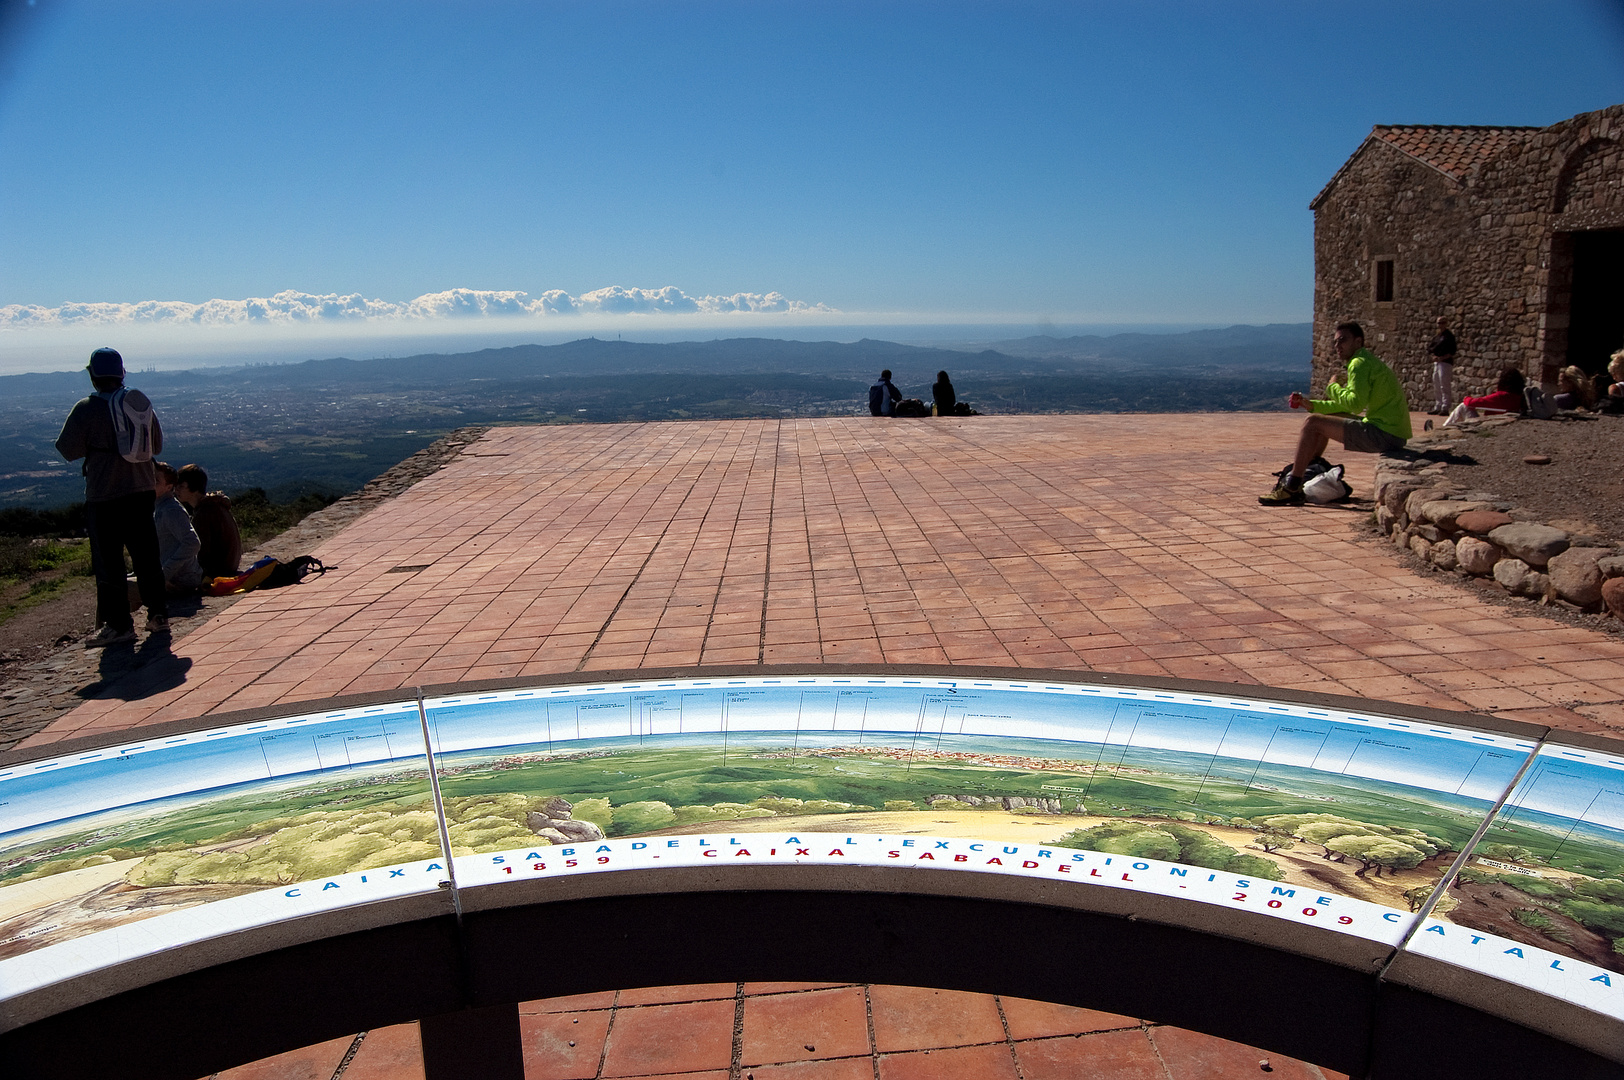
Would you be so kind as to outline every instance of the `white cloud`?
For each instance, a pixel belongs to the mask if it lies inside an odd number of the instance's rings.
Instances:
[[[36,305],[0,306],[0,330],[119,326],[298,326],[389,322],[406,324],[440,320],[585,315],[702,315],[736,313],[831,314],[836,308],[789,299],[777,292],[692,296],[673,286],[651,289],[612,286],[573,296],[559,289],[533,296],[521,291],[454,289],[425,295],[400,303],[349,294],[315,295],[288,290],[268,298],[216,299],[197,304],[180,301],[144,301],[132,303],[67,303],[55,308]]]

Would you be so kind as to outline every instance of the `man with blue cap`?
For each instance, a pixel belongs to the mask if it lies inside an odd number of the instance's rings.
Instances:
[[[168,625],[165,587],[154,520],[156,477],[152,456],[162,450],[162,435],[150,402],[140,391],[123,389],[125,370],[120,353],[105,347],[93,352],[87,369],[96,392],[75,404],[54,445],[68,462],[84,458],[82,471],[86,481],[86,522],[97,586],[97,633],[83,643],[87,649],[133,641],[135,636],[124,567],[124,553],[127,548],[133,563],[141,600],[147,611],[148,633],[167,633]]]

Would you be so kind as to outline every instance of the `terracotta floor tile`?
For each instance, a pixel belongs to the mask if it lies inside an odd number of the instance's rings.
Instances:
[[[716,1000],[721,999],[733,1000],[737,993],[736,983],[715,983],[622,990],[619,994],[616,1004],[621,1007],[632,1006]]]
[[[1016,1042],[1015,1047],[1024,1080],[1075,1080],[1080,1077],[1099,1077],[1111,1080],[1169,1080],[1155,1049],[1144,1031],[1132,1030]]]
[[[369,1030],[343,1075],[344,1080],[424,1080],[425,1076],[418,1023],[412,1023]]]
[[[744,983],[744,992],[747,997],[752,996],[806,991],[820,989],[826,989],[854,984],[832,983],[772,982]]]
[[[880,1080],[1017,1080],[1018,1075],[1008,1044],[1001,1041],[992,1045],[918,1051],[881,1056],[878,1060],[878,1073]],[[1047,1078],[1026,1072],[1026,1080],[1047,1080]],[[1068,1080],[1083,1074],[1066,1074]],[[1126,1077],[1122,1080],[1138,1080]]]
[[[616,993],[612,991],[521,1002],[518,1007],[521,1014],[535,1013],[576,1012],[610,1008],[615,1004]]]
[[[218,1073],[218,1080],[329,1080],[353,1043],[353,1037],[344,1037],[285,1053]]]
[[[1251,1080],[1266,1075],[1272,1080],[1319,1080],[1320,1071],[1299,1061],[1212,1036],[1180,1028],[1155,1027],[1150,1030],[1150,1036],[1156,1046],[1172,1080]],[[1269,1063],[1269,1073],[1262,1072],[1262,1062]]]
[[[1040,1001],[1005,996],[1000,998],[1010,1038],[1016,1040],[1029,1039],[1060,1035],[1072,1035],[1139,1026],[1139,1020],[1121,1015]]]
[[[580,1012],[520,1013],[525,1068],[527,1075],[557,1080],[589,1080],[597,1076],[612,1013],[607,1010]]]
[[[863,987],[851,986],[803,993],[750,997],[744,1003],[742,1064],[746,1066],[870,1054],[866,1000]]]
[[[1003,1040],[1005,1035],[996,1000],[988,995],[925,988],[875,985],[869,989],[876,1050],[883,1053],[952,1045],[962,1045]]]
[[[873,1058],[866,1054],[860,1057],[832,1060],[822,1060],[750,1067],[742,1075],[749,1080],[873,1080],[874,1068]]]
[[[1203,490],[1173,502],[1144,495],[1179,483],[1185,453],[1166,435],[1177,418],[1142,416],[983,417],[944,436],[928,425],[893,432],[886,498],[851,500],[872,467],[873,429],[860,417],[499,429],[444,470],[349,524],[320,548],[341,569],[309,588],[217,601],[175,649],[195,662],[182,687],[155,692],[129,684],[123,697],[85,702],[31,742],[239,708],[466,678],[703,664],[861,662],[990,664],[1194,678],[1326,690],[1445,708],[1533,716],[1585,730],[1624,721],[1624,639],[1487,603],[1451,579],[1415,576],[1386,547],[1357,541],[1347,510],[1261,513],[1254,497],[1294,433],[1289,416],[1220,413],[1201,418],[1207,432]],[[1374,462],[1351,454],[1354,483],[1369,486]],[[391,566],[420,564],[429,570],[390,576]],[[899,498],[915,509],[891,514]]]
[[[608,1040],[601,1076],[608,1078],[724,1069],[731,1063],[734,1001],[728,1000],[617,1009]]]

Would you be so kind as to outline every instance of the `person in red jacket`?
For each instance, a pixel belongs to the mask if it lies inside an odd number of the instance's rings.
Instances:
[[[1521,371],[1513,367],[1507,367],[1500,373],[1495,392],[1479,396],[1466,396],[1445,422],[1446,426],[1459,423],[1463,419],[1474,418],[1482,414],[1521,413],[1525,406],[1524,390],[1527,382]]]

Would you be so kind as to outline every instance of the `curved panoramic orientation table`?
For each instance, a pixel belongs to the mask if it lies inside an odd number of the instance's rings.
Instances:
[[[514,1075],[518,1001],[637,986],[766,980],[887,982],[1007,994],[1148,1017],[1369,1076],[1624,1076],[1624,743],[1475,716],[1260,688],[1022,669],[757,667],[612,673],[436,687],[160,725],[0,757],[0,1071],[9,1076],[185,1079],[358,1030],[422,1018],[429,1077]]]

